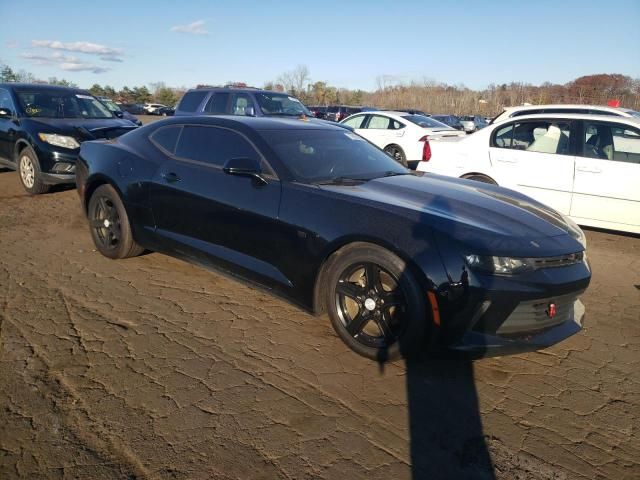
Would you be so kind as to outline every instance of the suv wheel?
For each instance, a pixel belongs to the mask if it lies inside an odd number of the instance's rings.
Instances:
[[[18,171],[20,180],[24,188],[29,194],[34,195],[46,193],[50,189],[50,185],[48,185],[43,182],[39,162],[35,153],[31,147],[26,147],[19,153],[18,162]]]

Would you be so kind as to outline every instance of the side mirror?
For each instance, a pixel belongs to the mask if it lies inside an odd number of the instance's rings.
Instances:
[[[112,113],[118,118],[123,118],[123,112],[121,111],[116,111]]]
[[[247,106],[245,107],[244,108],[244,114],[247,116],[255,116],[255,111],[253,106]]]
[[[12,118],[13,116],[13,114],[11,110],[6,108],[0,108],[0,118]]]
[[[265,185],[269,182],[262,176],[259,163],[253,159],[245,157],[240,157],[238,158],[233,158],[227,161],[223,167],[223,171],[227,174],[249,177],[253,178],[259,185]]]

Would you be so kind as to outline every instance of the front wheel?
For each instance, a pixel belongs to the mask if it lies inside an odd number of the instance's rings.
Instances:
[[[43,194],[49,191],[51,185],[48,185],[43,182],[40,166],[37,156],[31,147],[25,147],[19,154],[18,167],[19,177],[24,189],[30,194],[33,195]]]
[[[395,145],[388,145],[384,150],[387,154],[396,160],[397,162],[406,167],[408,166],[405,153],[399,146]]]
[[[418,283],[404,261],[386,249],[375,245],[364,243],[355,243],[338,252],[329,267],[327,277],[328,283],[326,305],[333,327],[342,340],[354,351],[361,355],[381,362],[414,355],[422,344],[427,322],[424,298]]]
[[[106,184],[97,188],[90,199],[88,209],[88,217],[92,237],[97,250],[106,257],[114,259],[120,259],[137,256],[145,250],[134,241],[127,213],[117,191],[110,185]]]

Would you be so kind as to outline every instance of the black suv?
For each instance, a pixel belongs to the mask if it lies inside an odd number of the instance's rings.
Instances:
[[[175,111],[175,116],[181,116],[198,114],[213,115],[266,116],[292,116],[297,117],[302,116],[313,117],[312,113],[296,98],[285,93],[246,87],[224,86],[226,87],[208,87],[188,90],[182,98]]]
[[[86,140],[114,138],[137,127],[130,121],[118,118],[102,103],[87,91],[78,89],[39,84],[0,83],[0,165],[19,171],[19,177],[25,190],[31,194],[45,193],[54,184],[75,184],[75,166],[81,143]]]

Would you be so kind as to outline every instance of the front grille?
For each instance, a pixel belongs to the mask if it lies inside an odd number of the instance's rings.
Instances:
[[[559,256],[552,257],[536,258],[533,259],[535,268],[537,269],[542,268],[559,267],[577,264],[582,262],[584,258],[584,252],[576,252],[578,253],[567,254]]]
[[[582,291],[561,296],[522,302],[518,305],[496,332],[499,335],[509,335],[526,333],[545,329],[562,323],[573,318],[574,310],[574,304]],[[555,305],[556,315],[551,319],[547,313],[551,304]]]

